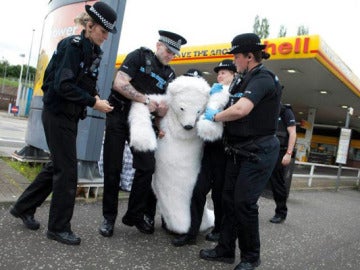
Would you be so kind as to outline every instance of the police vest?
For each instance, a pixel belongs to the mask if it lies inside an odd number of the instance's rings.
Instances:
[[[260,65],[245,75],[241,80],[237,79],[230,90],[231,96],[227,105],[228,107],[236,103],[239,98],[241,98],[242,94],[251,80],[256,80],[256,77],[264,74],[270,77],[274,84],[274,90],[269,92],[253,109],[248,115],[238,120],[226,122],[225,125],[224,136],[227,142],[231,144],[232,142],[236,143],[248,140],[252,138],[260,137],[270,135],[274,135],[277,129],[277,120],[279,113],[279,107],[282,87],[277,78],[272,72],[266,69],[263,65]],[[269,87],[269,85],[264,85],[264,87]]]
[[[131,83],[138,91],[144,94],[165,94],[169,82],[175,78],[175,74],[171,67],[167,65],[163,65],[155,56],[155,55],[149,48],[141,47],[140,49],[143,62],[134,78],[132,78]]]

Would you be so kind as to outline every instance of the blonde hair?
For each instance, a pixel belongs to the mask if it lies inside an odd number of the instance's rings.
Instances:
[[[94,23],[93,19],[87,14],[89,13],[84,12],[80,14],[74,19],[75,24],[83,26],[85,28],[86,28],[86,24],[89,22],[90,22]]]

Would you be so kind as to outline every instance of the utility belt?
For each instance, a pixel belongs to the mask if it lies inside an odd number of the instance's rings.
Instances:
[[[269,139],[274,138],[274,135],[266,135],[268,136],[264,136],[253,139],[248,140],[236,143],[232,142],[233,143],[229,143],[226,139],[224,139],[225,153],[234,157],[236,163],[236,159],[245,160],[256,163],[257,162],[261,160],[259,156],[256,153],[262,148],[257,145],[260,143]]]
[[[131,101],[129,100],[125,100],[122,98],[117,94],[113,92],[112,91],[108,99],[108,100],[111,105],[115,107],[115,110],[126,111],[124,112],[129,112],[131,105]]]

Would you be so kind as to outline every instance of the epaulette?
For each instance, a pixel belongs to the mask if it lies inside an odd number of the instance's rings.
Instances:
[[[147,74],[151,74],[152,68],[152,60],[154,56],[154,54],[149,48],[145,47],[140,47],[141,52],[144,53],[145,63],[145,73]]]
[[[152,52],[150,53],[154,52],[149,48],[143,46],[139,48],[141,49],[140,50],[147,52]]]
[[[80,35],[76,36],[74,36],[71,41],[71,45],[72,44],[76,46],[80,47],[82,42],[81,43],[82,39]]]

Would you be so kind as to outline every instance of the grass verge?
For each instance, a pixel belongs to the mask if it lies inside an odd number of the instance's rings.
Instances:
[[[3,160],[13,168],[23,175],[25,177],[30,181],[33,181],[37,175],[38,175],[41,170],[43,166],[43,164],[37,163],[22,162],[5,157],[2,157]]]

